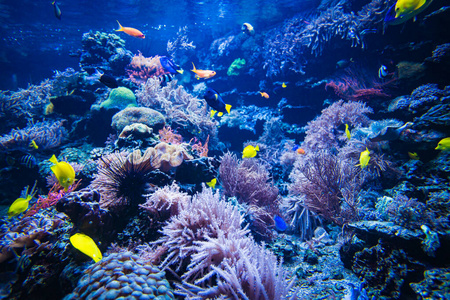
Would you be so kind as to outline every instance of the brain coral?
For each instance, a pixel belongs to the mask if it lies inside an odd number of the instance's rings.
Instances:
[[[136,97],[133,92],[129,89],[125,87],[117,87],[119,88],[112,89],[110,93],[109,98],[100,104],[99,108],[103,108],[107,109],[116,108],[123,109],[127,107],[132,107],[137,105],[136,98]]]
[[[139,259],[139,257],[129,252],[113,253],[86,269],[85,274],[79,281],[78,285],[73,292],[65,297],[64,300],[81,299],[174,299],[172,290],[168,282],[165,278],[165,273],[152,265]]]
[[[165,123],[165,119],[163,115],[157,111],[149,108],[143,107],[129,107],[122,110],[113,116],[112,122],[111,126],[118,132],[116,133],[121,133],[125,127],[134,123],[140,123],[148,126],[153,129],[153,132],[156,132],[164,127]]]

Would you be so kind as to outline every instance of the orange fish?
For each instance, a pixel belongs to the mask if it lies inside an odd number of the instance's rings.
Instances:
[[[140,31],[134,28],[128,27],[124,27],[120,24],[118,20],[117,19],[118,26],[119,24],[119,29],[115,30],[116,31],[122,31],[131,36],[138,38],[144,39],[145,37],[145,35]]]
[[[306,153],[304,149],[303,148],[299,148],[295,151],[299,154],[304,155]]]
[[[216,72],[211,70],[197,70],[195,66],[193,62],[193,70],[190,70],[195,73],[196,73],[195,78],[198,79],[202,78],[207,79],[208,79],[216,75]]]
[[[269,95],[265,92],[260,92],[261,96],[267,99],[269,99]]]

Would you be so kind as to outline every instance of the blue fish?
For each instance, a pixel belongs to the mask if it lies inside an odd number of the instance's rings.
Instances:
[[[166,71],[172,74],[176,74],[178,73],[183,74],[183,71],[180,66],[176,65],[173,61],[173,60],[165,56],[161,56],[159,60],[161,64],[161,65],[164,69]]]
[[[274,218],[275,226],[277,230],[283,232],[287,229],[287,225],[285,221],[280,216],[276,215]]]
[[[231,105],[225,103],[222,98],[217,91],[214,90],[210,88],[208,88],[205,93],[203,97],[211,108],[216,112],[219,112],[218,116],[221,116],[226,112],[230,113]]]

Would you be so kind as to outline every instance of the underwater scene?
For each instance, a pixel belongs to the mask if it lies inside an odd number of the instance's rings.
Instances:
[[[450,2],[443,0],[282,0],[278,1],[198,0],[131,0],[23,1],[0,0],[0,299],[246,299],[250,300],[289,299],[450,299],[450,223]]]

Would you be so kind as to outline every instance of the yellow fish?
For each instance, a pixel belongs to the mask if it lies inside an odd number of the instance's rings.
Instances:
[[[38,148],[38,146],[34,140],[32,140],[29,145],[29,147],[34,149],[37,150]]]
[[[218,179],[214,178],[210,181],[205,183],[208,185],[208,186],[214,189],[217,182],[217,180]]]
[[[366,146],[366,150],[362,152],[361,151],[360,158],[360,164],[358,164],[362,169],[366,167],[367,167],[368,164],[370,159],[370,153]]]
[[[260,150],[258,145],[255,147],[251,145],[249,145],[243,149],[243,153],[242,158],[251,158],[256,156],[258,151]]]
[[[58,161],[55,155],[54,155],[48,160],[54,164],[51,168],[52,171],[55,175],[61,186],[64,187],[64,190],[67,191],[69,186],[70,186],[74,183],[75,179],[75,172],[73,168],[69,163],[65,162],[58,162]]]
[[[93,239],[86,235],[81,233],[76,233],[76,234],[70,237],[70,241],[73,246],[80,251],[90,257],[96,262],[100,261],[102,258],[102,254]]]
[[[409,159],[418,160],[420,159],[417,153],[415,152],[408,152],[408,156],[411,158]]]
[[[395,18],[405,18],[409,19],[413,17],[421,12],[430,5],[432,1],[428,0],[398,0],[395,5]]]
[[[347,137],[348,140],[352,139],[351,138],[351,133],[350,133],[348,124],[345,124],[345,133]]]
[[[446,151],[450,150],[450,137],[446,137],[448,138],[445,138],[440,141],[435,149],[436,150],[441,150]]]
[[[16,216],[24,212],[28,209],[29,203],[29,202],[33,197],[33,195],[28,195],[28,194],[24,197],[26,198],[19,198],[14,201],[9,208],[7,214],[9,219]]]

